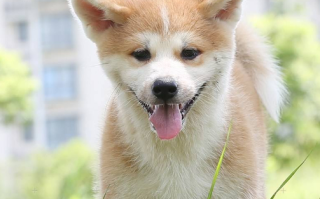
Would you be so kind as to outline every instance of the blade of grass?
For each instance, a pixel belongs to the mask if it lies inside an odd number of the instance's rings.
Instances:
[[[274,199],[277,194],[289,181],[295,174],[306,161],[313,152],[315,148],[313,148],[313,149],[304,160],[295,170],[291,173],[281,185],[273,195],[271,198],[272,199]]]
[[[232,127],[232,123],[231,121],[229,128],[226,141],[221,155],[215,172],[212,183],[211,188],[209,192],[208,197],[207,199],[211,199],[212,197],[213,192],[217,178],[219,174],[222,163],[224,156],[227,146],[228,140],[229,142],[229,137]]]
[[[111,184],[109,184],[104,194],[103,199],[105,199],[107,192],[108,194],[109,188]]]

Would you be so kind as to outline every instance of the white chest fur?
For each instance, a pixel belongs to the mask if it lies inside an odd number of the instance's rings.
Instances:
[[[132,121],[130,126],[125,124],[120,125],[123,132],[128,132],[127,139],[134,147],[134,154],[136,155],[138,168],[135,172],[124,172],[117,178],[116,187],[119,199],[123,198],[146,199],[154,198],[173,199],[189,199],[207,198],[214,172],[215,160],[219,159],[221,148],[224,143],[225,136],[224,117],[202,117],[202,125],[189,118],[188,122],[185,129],[177,139],[165,142],[158,139],[155,134],[150,132],[150,128],[148,123],[144,124],[140,122],[147,120],[144,118],[127,118],[131,111],[138,111],[130,109],[123,110],[119,109],[119,116],[125,121]],[[231,184],[227,180],[223,180],[229,176],[223,176],[217,189],[217,193],[222,196],[235,196],[233,191],[229,190],[230,192],[219,191],[219,187],[230,187],[223,182]],[[141,131],[129,137],[131,128],[139,129]],[[196,116],[201,112],[203,107],[196,107],[199,112],[192,112],[190,115]],[[223,112],[216,109],[215,113]],[[142,117],[146,116],[142,113]]]

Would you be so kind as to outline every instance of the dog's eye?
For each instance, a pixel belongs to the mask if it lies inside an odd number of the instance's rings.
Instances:
[[[180,55],[182,59],[187,60],[192,60],[196,58],[196,57],[200,55],[200,51],[196,49],[184,49],[183,51],[182,49],[181,55]]]
[[[149,50],[144,49],[142,50],[138,50],[134,51],[131,55],[139,61],[147,61],[151,59],[151,54]]]

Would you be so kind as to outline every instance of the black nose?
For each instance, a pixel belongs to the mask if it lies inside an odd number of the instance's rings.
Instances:
[[[160,80],[156,80],[153,85],[152,90],[153,93],[156,97],[165,101],[172,98],[178,93],[178,89],[177,84],[173,81],[167,82]]]

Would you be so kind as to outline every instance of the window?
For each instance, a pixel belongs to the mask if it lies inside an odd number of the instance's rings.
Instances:
[[[70,14],[57,14],[55,15],[46,15],[42,17],[41,23],[41,27],[42,45],[44,50],[56,50],[70,48],[73,46],[73,22],[72,18]]]
[[[33,130],[33,125],[31,124],[27,124],[29,125],[24,126],[23,136],[24,140],[28,142],[32,141],[34,137]]]
[[[17,13],[22,12],[22,13],[30,9],[30,2],[26,1],[2,1],[3,3],[1,4],[8,15],[12,14],[13,13]]]
[[[28,37],[28,26],[27,22],[19,22],[17,25],[17,29],[18,37],[19,41],[23,42],[27,41]]]
[[[76,96],[76,80],[77,82],[76,73],[76,69],[75,67],[71,65],[72,66],[57,66],[45,67],[44,70],[44,87],[45,99],[48,100],[67,100],[74,99]]]
[[[74,138],[78,136],[78,119],[75,117],[66,117],[62,118],[48,119],[46,124],[47,132],[46,134],[48,146],[50,149],[54,149],[66,143]]]

